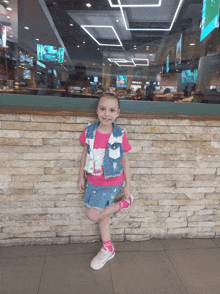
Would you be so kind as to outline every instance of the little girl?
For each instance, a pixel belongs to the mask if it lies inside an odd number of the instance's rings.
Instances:
[[[92,221],[98,222],[99,224],[103,246],[101,250],[92,260],[90,266],[95,270],[102,268],[106,262],[115,256],[115,250],[110,238],[110,233],[109,216],[114,213],[118,216],[122,216],[126,214],[134,199],[130,194],[130,173],[128,157],[126,153],[131,150],[125,131],[118,127],[114,122],[119,115],[120,111],[118,98],[112,94],[106,93],[99,98],[96,112],[98,116],[99,122],[93,124],[89,124],[84,130],[79,139],[85,145],[81,162],[79,185],[79,189],[85,193],[83,203],[88,206],[87,214],[88,218]],[[124,180],[125,177],[124,199],[114,204],[112,203],[120,191]],[[85,171],[89,173],[85,192]]]

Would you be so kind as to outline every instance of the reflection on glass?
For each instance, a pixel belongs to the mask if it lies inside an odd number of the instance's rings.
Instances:
[[[76,5],[75,1],[65,1],[59,0],[55,2],[47,0],[10,0],[11,11],[7,10],[7,4],[0,0],[0,19],[1,23],[0,38],[0,87],[1,93],[6,93],[68,97],[73,98],[98,97],[104,92],[114,93],[121,99],[146,101],[151,81],[154,88],[153,101],[160,101],[196,103],[220,103],[220,55],[219,0],[204,0],[199,3],[182,1],[177,13],[177,7],[173,0],[162,1],[160,6],[149,7],[141,6],[124,7],[121,11],[118,6],[112,7],[108,2],[104,3],[97,9],[94,5],[89,9],[81,5]],[[116,35],[102,27],[113,26],[123,45],[119,47],[114,47]],[[81,26],[90,26],[92,34],[87,34]],[[101,22],[100,26],[95,22],[97,13]],[[97,43],[94,38],[101,44],[106,44],[97,47]],[[125,21],[129,29],[125,29]]]

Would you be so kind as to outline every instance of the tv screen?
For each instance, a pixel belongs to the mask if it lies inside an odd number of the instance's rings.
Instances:
[[[166,71],[168,74],[169,70],[169,55],[167,55],[166,66]]]
[[[116,83],[118,85],[127,85],[127,76],[117,76]]]
[[[95,76],[94,78],[94,82],[98,82],[98,77]]]
[[[219,6],[220,0],[203,0],[202,20],[201,30],[200,41],[201,41],[207,36],[217,27],[219,27]]]
[[[198,71],[197,69],[193,70],[186,70],[182,71],[182,83],[196,83]]]
[[[31,71],[29,70],[24,70],[23,73],[23,78],[26,79],[31,79]]]
[[[176,61],[177,63],[181,63],[181,58],[182,44],[182,35],[181,33],[180,38],[176,46]]]
[[[53,46],[47,45],[37,44],[37,60],[46,61],[63,63],[64,61],[64,48]]]

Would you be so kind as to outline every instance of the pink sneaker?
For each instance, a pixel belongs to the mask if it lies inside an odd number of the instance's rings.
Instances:
[[[134,200],[132,195],[130,195],[129,199],[125,199],[125,201],[129,203],[129,206],[128,207],[123,209],[116,212],[115,215],[117,217],[122,217],[128,214],[128,211],[131,206],[133,202],[133,200]]]
[[[112,252],[108,250],[109,249],[104,246],[102,247],[100,251],[92,260],[90,264],[91,268],[95,270],[99,270],[100,269],[104,266],[106,262],[113,258],[115,255],[115,251],[114,246],[112,243],[113,250]]]

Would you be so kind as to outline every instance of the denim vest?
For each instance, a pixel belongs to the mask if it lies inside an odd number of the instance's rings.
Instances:
[[[123,134],[125,130],[123,130],[115,124],[113,122],[113,130],[111,134],[109,139],[107,148],[105,153],[103,162],[104,174],[105,178],[114,177],[118,176],[122,173],[123,169],[122,165],[120,161],[124,153],[123,150],[122,144],[122,140]],[[86,133],[87,153],[86,164],[84,168],[87,172],[92,174],[95,175],[94,172],[94,144],[96,132],[96,130],[99,124],[99,122],[88,125],[86,128],[87,129]]]

